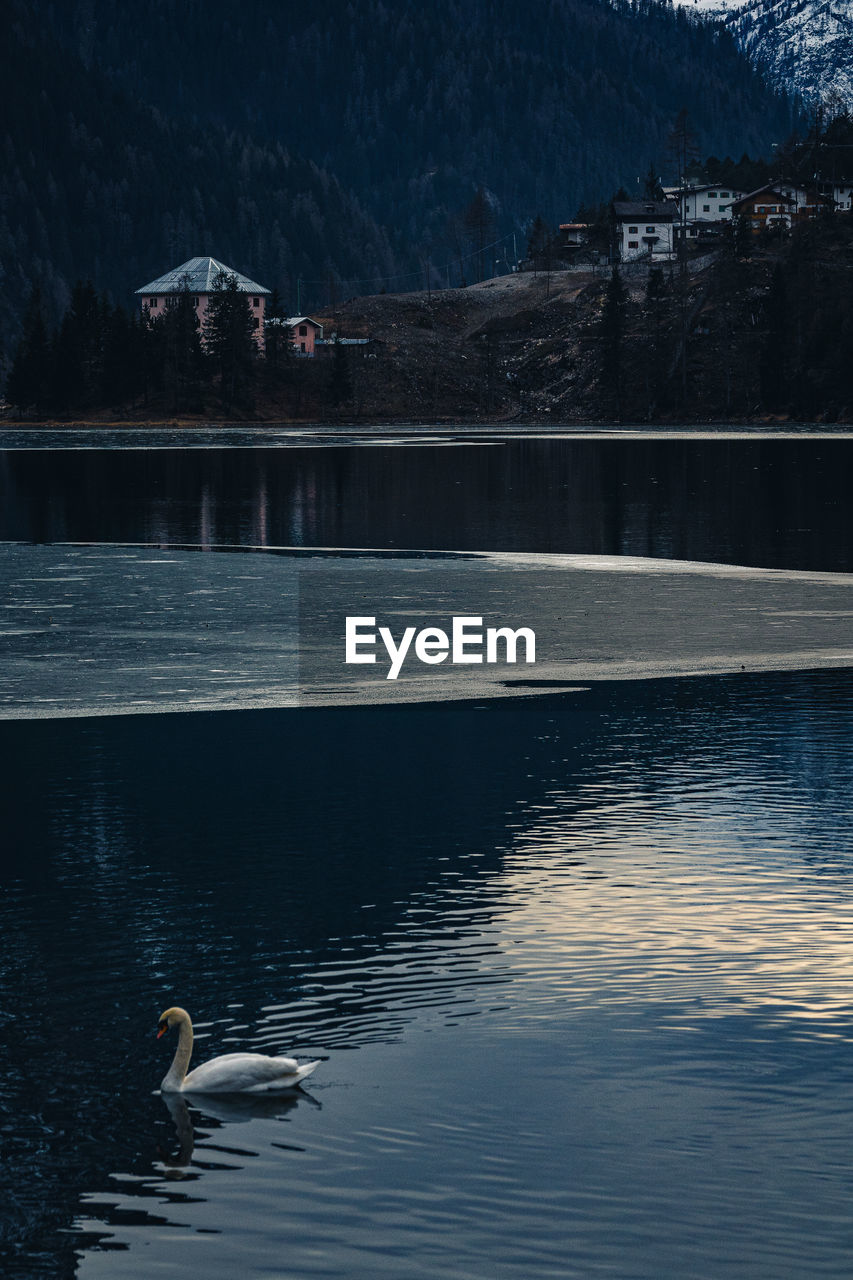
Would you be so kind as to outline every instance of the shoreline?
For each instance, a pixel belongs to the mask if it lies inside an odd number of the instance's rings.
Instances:
[[[179,447],[180,436],[193,441],[205,436],[207,448],[251,447],[252,439],[262,442],[271,437],[279,444],[328,441],[354,444],[364,441],[399,441],[400,437],[422,442],[540,440],[619,440],[674,441],[711,439],[724,440],[853,440],[853,423],[826,424],[817,422],[747,421],[666,424],[527,422],[449,420],[445,421],[400,420],[379,422],[257,421],[250,422],[165,420],[157,422],[80,422],[0,423],[0,450],[31,447],[31,444],[57,448],[72,447],[87,438],[93,441],[112,435],[119,442],[135,438],[141,447]],[[178,437],[167,446],[150,443],[160,436]],[[238,444],[233,437],[244,436]]]

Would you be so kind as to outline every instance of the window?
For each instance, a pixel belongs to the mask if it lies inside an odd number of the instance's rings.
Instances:
[[[306,349],[306,345],[305,341],[300,343],[300,348],[302,353],[305,353]]]
[[[638,249],[638,241],[628,241],[628,249]]]
[[[646,234],[654,234],[656,230],[655,226],[646,226]]]
[[[308,329],[306,325],[299,325],[299,336],[307,336]],[[304,351],[304,344],[302,344],[303,348]]]
[[[260,304],[260,297],[253,297],[253,308],[259,308]]]
[[[638,226],[628,226],[628,234],[630,235],[637,234],[638,230]]]
[[[197,308],[199,305],[199,298],[197,297],[193,297],[192,301],[192,305]]]
[[[703,208],[703,212],[709,212],[710,210],[710,205],[704,203]]]
[[[711,199],[716,199],[718,194],[714,191],[709,191],[708,194],[708,198]]]
[[[260,317],[253,317],[253,329],[260,329]]]
[[[727,191],[722,191],[718,194],[720,199],[726,199],[730,198],[730,193]]]
[[[157,305],[158,305],[158,301],[157,297],[151,297],[149,300],[149,309],[156,309]]]

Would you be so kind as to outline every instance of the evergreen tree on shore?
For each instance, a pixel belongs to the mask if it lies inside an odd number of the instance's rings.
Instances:
[[[659,414],[666,395],[668,354],[667,329],[669,306],[669,292],[663,270],[658,266],[649,271],[645,296],[645,328],[648,335],[647,352],[643,370],[646,384],[647,417],[650,421]]]
[[[602,347],[601,368],[603,389],[613,405],[616,419],[621,421],[623,411],[624,383],[625,314],[627,302],[627,292],[618,267],[614,267],[607,285],[600,328]]]
[[[23,410],[33,409],[37,413],[43,413],[50,403],[50,380],[51,356],[49,336],[44,318],[41,290],[36,286],[32,292],[24,319],[23,330],[7,381],[6,396],[11,403]]]
[[[183,277],[177,292],[169,296],[166,311],[152,323],[152,338],[157,345],[163,386],[173,411],[199,408],[200,388],[203,378],[203,354],[196,312],[187,277]]]
[[[228,411],[238,402],[250,404],[258,348],[254,337],[253,320],[247,294],[241,292],[236,276],[220,273],[214,282],[213,292],[209,295],[204,334],[206,355],[217,371],[224,406]]]

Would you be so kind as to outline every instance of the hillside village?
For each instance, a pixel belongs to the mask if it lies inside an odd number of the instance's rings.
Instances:
[[[681,245],[697,248],[715,247],[726,229],[737,224],[755,235],[775,230],[789,230],[823,213],[853,210],[853,178],[809,185],[783,180],[767,183],[747,194],[715,183],[660,188],[660,198],[640,200],[616,199],[612,202],[611,239],[604,258],[622,262],[671,262]],[[578,260],[589,254],[594,238],[594,229],[589,223],[571,222],[560,224],[560,251]]]
[[[595,248],[595,228],[584,222],[562,223],[550,254],[565,266],[617,263],[653,266],[675,261],[680,245],[693,251],[718,248],[721,236],[736,223],[756,236],[762,232],[787,231],[824,213],[853,210],[853,179],[811,187],[784,181],[767,184],[749,193],[728,189],[717,183],[661,188],[661,199],[612,201],[610,239],[607,249]],[[275,328],[287,337],[296,356],[315,357],[325,345],[363,345],[369,338],[324,337],[324,324],[308,316],[265,315],[270,290],[210,256],[193,258],[134,291],[147,321],[154,321],[183,289],[191,295],[197,326],[203,336],[211,297],[219,277],[234,280],[239,291],[248,296],[254,339],[263,350],[267,329]],[[528,260],[521,267],[529,270],[536,265]]]
[[[7,417],[160,421],[165,417],[269,420],[338,417],[433,420],[487,418],[656,421],[789,415],[850,417],[853,398],[841,375],[828,398],[806,365],[801,311],[820,307],[822,272],[846,284],[853,217],[853,180],[812,184],[778,179],[745,193],[717,181],[657,189],[648,199],[613,198],[606,220],[562,222],[556,233],[532,234],[527,258],[507,273],[463,287],[351,298],[314,314],[287,314],[274,290],[214,257],[197,256],[134,288],[137,316],[129,319],[84,285],[78,286],[69,313],[52,339],[34,312],[9,381]],[[787,340],[767,305],[794,247],[810,237],[823,256],[798,315],[800,380],[788,372],[774,390],[769,341],[781,356]],[[804,399],[792,390],[802,380],[814,393]]]

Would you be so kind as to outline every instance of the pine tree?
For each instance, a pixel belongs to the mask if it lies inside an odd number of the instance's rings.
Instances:
[[[203,357],[198,321],[188,278],[184,277],[177,292],[169,296],[166,311],[153,322],[157,332],[162,384],[174,412],[196,408],[200,406]]]
[[[527,247],[527,257],[533,264],[534,270],[538,269],[538,261],[544,257],[550,237],[549,229],[541,215],[537,214],[529,232]]]
[[[656,172],[653,162],[650,162],[649,169],[644,181],[644,199],[658,201],[664,199],[664,192],[659,178]]]
[[[51,382],[51,354],[49,338],[43,315],[41,292],[36,286],[32,291],[23,325],[23,331],[7,381],[6,395],[11,404],[21,410],[33,409],[37,413],[42,413],[49,403]]]
[[[266,320],[264,353],[268,372],[275,374],[279,373],[283,367],[287,365],[292,354],[292,339],[290,330],[283,322],[286,318],[282,301],[278,289],[273,289],[267,300],[265,311]]]
[[[204,332],[205,347],[209,359],[218,373],[221,393],[226,410],[230,409],[239,401],[250,404],[256,355],[258,351],[254,336],[253,320],[247,294],[241,291],[236,276],[220,272],[214,283],[214,290],[209,296]]]
[[[784,407],[789,395],[788,383],[790,354],[790,336],[788,290],[785,281],[785,271],[781,262],[777,262],[767,295],[765,310],[767,331],[761,354],[761,399],[773,411]]]
[[[675,176],[679,184],[687,182],[691,171],[699,158],[698,140],[691,126],[687,107],[682,107],[670,132],[667,144],[667,150],[673,162],[676,172]]]
[[[494,235],[495,227],[494,210],[484,187],[480,185],[475,196],[466,209],[464,215],[464,225],[470,236],[476,254],[477,272],[477,281],[483,281],[485,273],[484,253],[487,244]]]
[[[102,401],[108,405],[117,406],[135,399],[142,387],[139,354],[139,326],[135,316],[132,320],[122,306],[105,309],[104,322],[102,391]]]
[[[603,386],[612,394],[616,418],[621,421],[623,404],[625,315],[627,300],[627,292],[621,277],[618,266],[614,266],[606,289],[604,305],[600,328],[602,343],[601,372]]]
[[[733,219],[733,250],[736,257],[742,258],[749,257],[752,253],[754,245],[751,220],[748,216],[741,214]]]
[[[668,293],[666,281],[663,271],[659,266],[649,271],[645,297],[646,329],[648,340],[645,374],[647,397],[647,416],[649,420],[659,414],[666,387],[668,345],[666,339],[666,327],[668,307]]]
[[[330,386],[330,397],[333,404],[338,406],[352,399],[352,383],[346,349],[340,342],[336,341],[334,345]]]
[[[72,290],[71,301],[53,341],[51,402],[57,413],[67,413],[98,404],[102,382],[103,362],[103,332],[104,308],[91,282],[76,282]]]
[[[537,215],[532,226],[528,241],[527,252],[528,259],[532,261],[534,272],[544,271],[546,275],[546,296],[550,296],[550,282],[554,256],[555,244],[555,235],[541,216]]]

